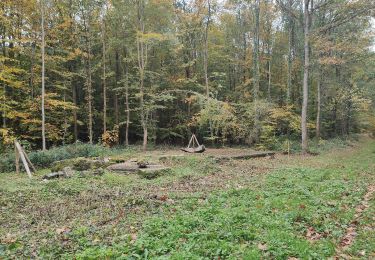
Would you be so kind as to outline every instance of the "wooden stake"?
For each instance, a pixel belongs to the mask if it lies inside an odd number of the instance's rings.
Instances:
[[[189,149],[190,147],[190,146],[193,140],[193,135],[190,139],[188,146]]]
[[[16,172],[18,175],[20,171],[19,160],[20,159],[19,154],[17,150],[16,141],[15,142],[15,162],[16,168]]]
[[[195,141],[198,147],[200,145],[194,133],[193,137],[194,136]]]
[[[30,179],[31,177],[32,179],[32,175],[26,159],[24,153],[20,144],[16,141],[15,140],[15,144],[17,151],[18,149],[18,153],[22,161],[26,171]]]
[[[29,158],[24,150],[22,148],[22,151],[25,157],[33,172],[36,173],[36,169]]]

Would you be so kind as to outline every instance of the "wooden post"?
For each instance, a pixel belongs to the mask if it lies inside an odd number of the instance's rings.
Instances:
[[[26,171],[30,179],[31,177],[32,179],[32,175],[28,164],[23,151],[21,145],[16,141],[15,140],[15,144],[17,151],[18,149],[18,153],[22,161]]]
[[[190,147],[190,146],[193,140],[193,135],[190,139],[188,146],[189,149]]]
[[[19,158],[20,160],[19,154],[17,150],[16,141],[14,142],[15,144],[15,162],[16,168],[16,172],[18,175],[20,171],[19,164]]]
[[[198,147],[200,145],[194,133],[194,138],[197,145]]]
[[[36,173],[36,169],[29,158],[24,150],[22,148],[22,151],[25,157],[33,172]]]

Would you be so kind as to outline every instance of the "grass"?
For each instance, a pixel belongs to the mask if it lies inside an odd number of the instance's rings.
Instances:
[[[366,139],[350,147],[325,149],[320,156],[302,157],[298,155],[280,156],[273,160],[267,158],[241,161],[231,161],[219,164],[202,157],[175,158],[165,162],[173,168],[172,174],[151,180],[143,179],[136,175],[123,175],[107,173],[102,176],[89,176],[43,182],[38,177],[29,181],[25,175],[4,174],[0,180],[0,223],[0,258],[24,258],[37,257],[49,259],[62,258],[90,259],[105,258],[136,259],[256,259],[263,258],[286,259],[293,257],[304,259],[320,259],[334,256],[336,248],[354,216],[356,206],[361,200],[369,184],[374,184],[375,157],[375,141]],[[374,255],[375,245],[373,226],[374,199],[369,208],[365,211],[358,225],[358,234],[353,245],[344,252],[352,257],[367,259]]]

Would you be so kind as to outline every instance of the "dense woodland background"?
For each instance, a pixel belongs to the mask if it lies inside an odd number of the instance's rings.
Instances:
[[[207,144],[246,144],[270,148],[289,139],[300,140],[303,135],[319,139],[343,136],[362,131],[375,131],[375,64],[371,23],[375,8],[372,0],[347,1],[343,0],[224,0],[17,0],[1,0],[0,6],[0,98],[1,102],[0,151],[6,150],[15,138],[35,149],[43,148],[43,126],[45,126],[45,148],[77,141],[96,143],[104,141],[107,145],[140,143],[147,144],[184,144],[193,132]]]

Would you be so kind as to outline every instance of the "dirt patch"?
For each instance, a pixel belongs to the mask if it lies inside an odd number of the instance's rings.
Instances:
[[[143,192],[138,187],[136,193],[149,193],[160,196],[158,195],[173,193],[175,198],[176,197],[182,198],[190,195],[188,194],[199,192],[199,193],[208,194],[212,191],[234,189],[239,189],[253,185],[254,180],[254,176],[265,174],[277,167],[277,161],[286,159],[281,154],[278,159],[262,158],[247,160],[226,161],[220,164],[220,170],[214,173],[202,176],[186,176],[175,181],[161,185],[154,185],[143,188]]]

